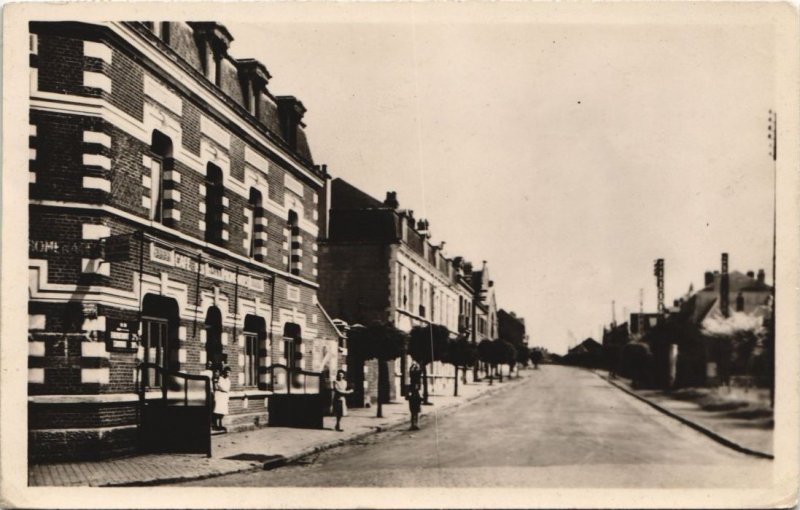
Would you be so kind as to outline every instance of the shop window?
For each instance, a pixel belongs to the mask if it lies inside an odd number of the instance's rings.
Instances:
[[[214,164],[209,163],[207,166],[206,183],[206,206],[205,221],[206,225],[205,240],[210,243],[221,244],[223,240],[223,211],[224,213],[223,201],[224,191],[222,170]]]

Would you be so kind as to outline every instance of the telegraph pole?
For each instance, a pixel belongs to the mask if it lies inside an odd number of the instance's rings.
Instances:
[[[768,121],[768,138],[771,142],[770,152],[773,162],[773,243],[772,266],[773,279],[772,304],[770,323],[768,330],[770,353],[770,357],[769,362],[772,368],[770,384],[770,399],[771,407],[774,407],[776,369],[775,371],[776,345],[776,298],[777,294],[776,267],[777,209],[777,112],[770,109]]]

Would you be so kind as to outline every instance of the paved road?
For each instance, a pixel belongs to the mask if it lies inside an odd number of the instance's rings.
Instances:
[[[246,473],[193,482],[185,485],[220,486],[383,486],[406,487],[436,486],[447,487],[461,486],[582,487],[592,488],[611,487],[671,488],[676,487],[755,487],[767,484],[772,475],[772,462],[747,456],[728,449],[618,390],[590,372],[559,366],[544,366],[541,370],[531,373],[527,380],[492,397],[483,398],[450,414],[437,415],[435,406],[424,408],[423,430],[418,432],[398,431],[386,432],[354,444],[327,451],[300,464],[269,471]]]

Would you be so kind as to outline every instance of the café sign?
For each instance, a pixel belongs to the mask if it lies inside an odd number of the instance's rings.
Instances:
[[[152,261],[189,271],[194,273],[198,272],[198,263],[196,258],[181,253],[156,243],[152,243],[150,253]],[[237,276],[236,272],[207,262],[200,265],[199,270],[200,274],[210,278],[233,284],[237,283]],[[264,291],[264,279],[254,277],[248,274],[238,273],[238,285],[257,291]]]

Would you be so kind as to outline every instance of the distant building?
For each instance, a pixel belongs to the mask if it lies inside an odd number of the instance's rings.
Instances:
[[[473,290],[465,272],[467,265],[461,258],[451,259],[444,256],[442,244],[431,244],[429,223],[423,219],[415,219],[412,211],[399,209],[396,193],[389,191],[383,203],[341,179],[332,180],[327,225],[327,235],[320,243],[320,300],[332,316],[352,324],[367,324],[373,321],[387,322],[408,333],[415,325],[438,324],[446,326],[453,338],[460,334],[469,335],[469,328],[473,323]],[[431,391],[443,391],[452,381],[451,369],[436,361],[429,372]],[[383,400],[394,397],[407,377],[407,360],[402,359],[393,364],[394,384],[390,385],[392,394],[382,396]],[[365,397],[372,401],[377,398],[376,363],[367,363],[363,381],[367,386]],[[360,379],[357,367],[349,366],[352,378]]]
[[[506,340],[515,345],[526,345],[527,335],[526,337],[525,323],[523,318],[518,316],[513,312],[507,312],[501,309],[497,313],[499,338]]]

